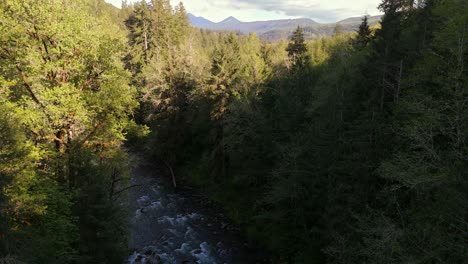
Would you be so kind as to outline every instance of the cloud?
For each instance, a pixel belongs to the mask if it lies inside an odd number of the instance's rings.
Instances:
[[[381,0],[304,0],[208,0],[210,6],[232,10],[259,10],[281,14],[290,17],[302,17],[315,19],[319,21],[323,21],[330,22],[353,16],[359,16],[367,13],[374,14],[378,14],[377,7]]]
[[[304,17],[313,19],[319,22],[333,22],[350,17],[359,16],[367,13],[371,15],[375,15],[379,14],[377,7],[382,0],[170,0],[171,4],[174,5],[181,1],[183,2],[188,11],[198,16],[202,16],[213,21],[220,21],[229,16],[233,16],[243,21],[267,20]],[[105,0],[120,6],[120,0]],[[131,3],[137,0],[130,0]]]

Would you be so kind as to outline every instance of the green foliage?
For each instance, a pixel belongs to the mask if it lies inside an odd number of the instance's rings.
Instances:
[[[1,210],[0,214],[3,220],[0,226],[2,237],[0,252],[4,255],[4,252],[23,256],[25,260],[35,263],[63,263],[71,260],[74,252],[71,244],[77,240],[76,226],[70,211],[71,197],[46,175],[38,171],[39,163],[43,153],[28,140],[22,128],[21,119],[16,115],[14,105],[5,102],[0,108],[0,146],[0,170],[2,194],[0,201]]]
[[[124,257],[126,237],[121,213],[116,205],[115,181],[127,181],[129,159],[121,147],[126,139],[130,145],[145,145],[150,155],[174,168],[178,180],[194,184],[224,206],[228,215],[262,246],[271,252],[271,261],[283,263],[461,263],[467,258],[466,242],[468,190],[466,153],[467,109],[467,3],[461,0],[435,1],[383,0],[379,8],[385,13],[380,26],[371,29],[366,16],[356,34],[343,34],[337,24],[333,37],[305,41],[303,29],[298,26],[290,42],[265,43],[253,34],[245,36],[227,32],[211,32],[190,27],[183,3],[172,9],[168,0],[142,1],[132,4],[125,2],[120,12],[101,1],[21,1],[5,0],[0,9],[0,127],[0,217],[0,254],[3,262],[17,259],[33,263],[119,263]],[[128,32],[122,32],[122,19]],[[134,114],[137,121],[127,117]]]
[[[362,21],[361,26],[360,24],[359,29],[357,32],[358,34],[356,38],[355,43],[356,49],[362,49],[366,47],[370,42],[371,40],[371,36],[372,32],[369,27],[368,21],[368,17],[366,16],[365,16]]]
[[[27,128],[36,134],[38,141],[54,142],[58,150],[63,153],[72,140],[76,140],[91,144],[110,144],[114,138],[123,138],[121,128],[128,115],[137,104],[134,100],[134,91],[126,82],[128,75],[123,69],[119,56],[123,43],[122,38],[100,24],[98,20],[85,13],[83,5],[76,3],[64,6],[58,1],[48,6],[36,1],[17,4],[13,1],[8,1],[3,5],[4,15],[2,25],[5,29],[0,45],[8,48],[2,50],[2,63],[6,80],[12,83],[10,87],[9,100],[17,105],[17,109],[21,109],[24,116],[28,118]],[[68,22],[58,24],[57,19]],[[84,26],[88,30],[81,30]]]
[[[296,30],[293,33],[293,35],[289,44],[286,50],[288,53],[288,55],[292,61],[294,65],[300,65],[304,63],[304,55],[306,54],[307,50],[307,45],[306,47],[303,31],[302,29],[299,25]]]
[[[125,258],[126,250],[126,227],[122,223],[123,213],[119,207],[113,203],[112,189],[111,189],[114,173],[119,172],[119,177],[125,177],[126,164],[124,163],[127,159],[124,154],[117,151],[109,153],[105,156],[99,156],[90,152],[90,150],[76,146],[69,154],[67,158],[68,168],[73,176],[74,188],[75,192],[73,208],[74,214],[78,216],[78,223],[80,238],[77,246],[79,253],[77,260],[80,263],[89,263],[93,262],[104,263],[115,263],[120,261]]]
[[[124,174],[125,155],[116,162],[128,126],[135,131],[137,126],[128,117],[138,105],[135,89],[128,84],[131,76],[123,67],[122,58],[125,45],[125,36],[114,16],[118,11],[102,1],[21,1],[5,0],[0,7],[0,124],[0,232],[0,256],[13,255],[28,263],[66,263],[105,262],[114,263],[122,260],[125,249],[125,236],[122,230],[122,218],[109,196],[114,190],[109,190],[111,170]],[[85,200],[87,207],[79,207]]]
[[[463,191],[467,185],[465,172],[466,166],[463,156],[467,146],[459,139],[464,136],[467,111],[459,104],[467,99],[465,91],[467,84],[466,71],[459,63],[466,60],[468,53],[462,50],[468,43],[462,36],[466,34],[467,8],[466,4],[444,3],[436,6],[434,13],[441,17],[452,16],[434,31],[434,40],[428,50],[444,55],[444,59],[428,51],[416,64],[411,76],[407,79],[408,85],[401,102],[396,109],[394,120],[397,130],[397,135],[401,148],[390,158],[384,161],[380,168],[381,175],[393,182],[392,194],[397,197],[396,204],[402,199],[413,201],[408,206],[402,209],[402,220],[405,225],[400,227],[402,231],[402,243],[406,248],[401,257],[421,262],[430,258],[442,259],[454,263],[462,262],[467,256],[459,246],[462,239],[461,234],[452,231],[450,227],[460,230],[467,227],[462,211],[466,211],[466,196]],[[437,212],[437,216],[433,216],[433,212]],[[453,245],[447,248],[446,244]]]
[[[201,32],[192,41],[208,48],[191,54],[201,54],[205,58],[190,66],[201,65],[196,70],[209,69],[209,75],[185,75],[187,86],[183,86],[183,109],[165,117],[179,122],[168,122],[156,128],[155,141],[175,166],[177,171],[224,205],[229,215],[244,227],[252,237],[275,253],[277,262],[297,263],[461,263],[465,255],[462,230],[466,229],[466,183],[464,151],[466,70],[462,66],[466,58],[466,6],[463,1],[385,1],[379,6],[385,14],[380,26],[371,29],[365,16],[357,34],[341,34],[338,25],[334,37],[305,42],[301,28],[297,29],[289,43],[260,43],[255,36],[243,37],[232,34]]]
[[[225,37],[219,46],[214,51],[212,58],[211,76],[206,91],[208,98],[212,99],[214,107],[212,111],[212,115],[215,120],[223,116],[227,109],[227,105],[232,101],[232,97],[239,96],[241,92],[239,84],[244,65],[241,65],[240,48],[237,38],[232,32],[229,36]]]
[[[46,207],[45,213],[39,217],[32,227],[26,228],[25,232],[31,232],[31,236],[25,234],[25,241],[21,243],[18,253],[22,255],[32,263],[68,263],[74,261],[76,258],[77,251],[74,245],[79,238],[78,229],[76,221],[76,216],[73,215],[71,210],[72,204],[72,197],[68,192],[51,180],[44,180],[38,184],[38,188],[45,197],[44,203]]]

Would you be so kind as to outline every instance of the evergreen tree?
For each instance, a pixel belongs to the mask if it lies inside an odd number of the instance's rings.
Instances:
[[[364,48],[370,43],[371,39],[371,35],[372,33],[369,27],[368,21],[368,17],[364,16],[357,32],[357,36],[355,40],[354,44],[357,49],[362,49]]]
[[[174,39],[174,44],[177,45],[181,44],[183,41],[188,35],[191,27],[190,22],[188,18],[187,12],[182,2],[180,2],[174,9],[174,14],[173,18],[174,22],[174,27],[171,31],[172,35]]]
[[[303,62],[304,56],[307,51],[307,45],[306,47],[303,31],[302,29],[299,25],[295,31],[294,31],[290,42],[286,50],[294,65],[295,64],[300,64]]]
[[[130,32],[129,38],[130,42],[129,44],[131,49],[129,61],[130,65],[126,67],[131,67],[135,75],[141,73],[143,66],[149,62],[153,55],[152,50],[152,46],[150,46],[150,32],[151,22],[149,6],[145,1],[141,1],[136,3],[133,8],[134,10],[130,16],[125,22],[126,25]]]
[[[452,263],[461,263],[467,256],[466,251],[462,250],[462,234],[451,231],[451,227],[458,229],[466,227],[467,222],[461,212],[466,210],[467,199],[462,190],[466,188],[465,162],[461,160],[466,147],[460,139],[464,133],[466,110],[459,103],[466,100],[466,76],[462,65],[456,62],[468,60],[468,53],[460,51],[468,45],[467,39],[459,37],[466,34],[467,6],[460,2],[453,1],[437,3],[433,12],[445,21],[439,25],[434,34],[434,41],[417,64],[408,80],[394,119],[397,123],[398,149],[393,155],[383,162],[380,168],[381,175],[392,183],[394,187],[390,193],[394,198],[391,209],[387,215],[387,221],[392,222],[400,236],[398,242],[402,251],[395,252],[402,262],[413,260],[425,263],[436,262],[442,260]],[[445,60],[434,54],[444,54]],[[401,215],[397,216],[397,209]]]
[[[120,263],[125,255],[125,232],[118,206],[113,203],[115,170],[125,177],[128,170],[128,158],[122,146],[125,139],[148,133],[148,129],[129,119],[139,104],[138,123],[151,126],[153,132],[145,145],[151,157],[170,165],[178,176],[198,187],[221,204],[232,219],[248,231],[249,236],[270,252],[269,261],[284,263],[462,263],[467,257],[465,233],[467,222],[466,137],[468,114],[466,109],[467,11],[466,1],[456,0],[439,1],[383,0],[379,7],[384,13],[380,29],[370,30],[368,18],[364,17],[355,37],[342,33],[341,24],[336,26],[334,36],[306,42],[301,26],[296,28],[289,42],[265,43],[254,34],[246,35],[191,28],[183,3],[172,8],[168,0],[140,1],[132,5],[124,1],[121,12],[101,0],[65,1],[24,1],[4,0],[0,7],[0,220],[0,261],[22,261],[34,263]],[[121,31],[123,18],[128,32]]]
[[[216,119],[220,118],[227,111],[227,107],[233,96],[238,96],[240,93],[239,81],[242,71],[241,66],[242,68],[240,57],[240,48],[238,40],[234,33],[229,34],[231,35],[226,36],[220,45],[215,50],[213,55],[211,71],[211,76],[207,90],[214,103],[213,102],[214,107],[212,113],[213,118]]]

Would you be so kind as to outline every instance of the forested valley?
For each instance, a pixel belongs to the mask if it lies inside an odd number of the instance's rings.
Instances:
[[[191,27],[183,4],[172,7],[168,0],[140,1],[132,4],[125,2],[119,10],[101,0],[0,0],[0,263],[123,263],[128,256],[126,218],[118,200],[125,196],[124,188],[131,185],[132,151],[136,150],[148,160],[171,168],[179,184],[192,186],[218,204],[249,239],[265,252],[264,263],[412,263],[417,264],[466,263],[468,256],[468,0],[382,0],[379,8],[384,14],[380,25],[370,27],[364,17],[358,32],[345,33],[337,26],[333,37],[305,41],[299,26],[288,41],[267,42],[252,34],[204,30]]]

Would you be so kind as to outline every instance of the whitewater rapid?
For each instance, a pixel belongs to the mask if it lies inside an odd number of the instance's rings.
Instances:
[[[167,186],[165,181],[159,177],[159,172],[150,166],[141,166],[134,170],[131,184],[139,186],[129,190],[130,231],[129,247],[135,251],[128,258],[128,263],[188,263],[210,264],[219,263],[245,263],[250,262],[245,258],[246,252],[245,243],[236,238],[232,233],[233,228],[223,214],[214,210],[206,210],[192,201],[195,197],[183,193],[176,193],[171,186]]]

